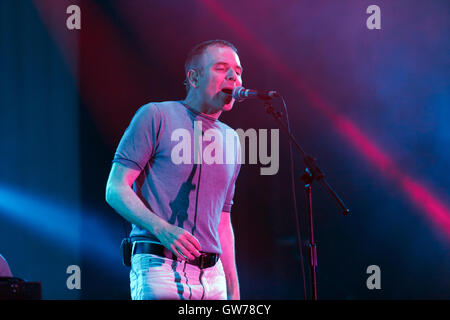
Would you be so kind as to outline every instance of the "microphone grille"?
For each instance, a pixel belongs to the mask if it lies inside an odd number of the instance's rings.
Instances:
[[[244,93],[245,89],[241,86],[237,87],[236,87],[233,89],[232,96],[237,102],[242,102],[244,99]]]

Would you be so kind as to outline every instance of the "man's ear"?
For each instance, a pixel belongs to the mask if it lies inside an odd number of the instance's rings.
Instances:
[[[190,69],[188,72],[187,77],[191,87],[197,88],[198,86],[199,76],[199,72],[195,69]]]

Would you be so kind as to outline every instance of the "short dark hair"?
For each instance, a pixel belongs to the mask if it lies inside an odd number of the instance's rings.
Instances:
[[[188,71],[190,70],[193,65],[197,65],[201,57],[208,47],[213,46],[231,47],[237,54],[238,52],[237,48],[231,43],[225,40],[216,39],[212,40],[205,41],[195,46],[188,54],[185,61],[185,66],[184,64],[186,78],[184,82],[186,89],[187,94],[190,89],[190,85],[187,76]]]

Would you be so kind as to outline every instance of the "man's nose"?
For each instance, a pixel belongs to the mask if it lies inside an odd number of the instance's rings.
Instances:
[[[232,69],[230,68],[227,76],[227,80],[231,80],[236,81],[237,77],[237,73]]]

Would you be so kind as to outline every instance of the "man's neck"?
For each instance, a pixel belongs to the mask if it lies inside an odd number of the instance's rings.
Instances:
[[[212,118],[217,119],[219,118],[222,112],[222,110],[216,111],[210,106],[205,104],[199,99],[191,95],[188,95],[183,102],[191,108],[200,113],[207,116]]]

